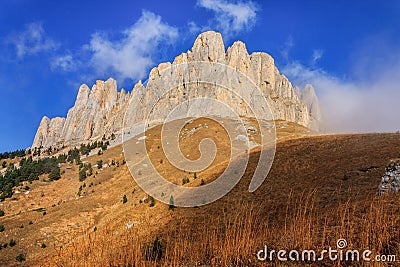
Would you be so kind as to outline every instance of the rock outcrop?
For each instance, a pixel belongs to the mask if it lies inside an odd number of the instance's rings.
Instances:
[[[167,96],[158,110],[161,116],[163,111],[175,106],[182,101],[197,97],[209,97],[230,102],[241,116],[251,116],[248,109],[242,107],[238,100],[232,97],[228,91],[216,88],[211,85],[203,84],[198,82],[201,77],[212,77],[218,73],[217,79],[230,81],[232,87],[241,94],[246,94],[246,88],[241,85],[241,81],[232,80],[228,73],[220,73],[194,66],[189,72],[176,71],[178,64],[195,62],[199,61],[204,62],[218,63],[236,70],[245,75],[260,88],[271,109],[275,120],[285,120],[316,129],[320,118],[318,100],[312,87],[306,87],[302,93],[298,93],[287,78],[279,72],[272,57],[266,53],[256,52],[249,54],[244,43],[238,41],[226,50],[221,35],[216,32],[210,31],[201,34],[197,37],[191,50],[176,57],[173,63],[168,62],[160,64],[151,70],[146,87],[140,81],[135,85],[131,93],[127,93],[123,90],[117,91],[116,81],[111,78],[105,82],[97,81],[90,91],[87,85],[82,85],[79,90],[75,105],[69,110],[66,118],[55,118],[51,120],[46,117],[42,119],[34,141],[32,147],[62,145],[73,145],[90,140],[96,140],[108,135],[120,133],[123,127],[124,114],[133,123],[143,120],[163,92],[167,87],[175,82],[180,81],[181,86]]]
[[[377,194],[378,196],[383,195],[389,193],[399,193],[400,191],[400,159],[396,159],[398,160],[394,160],[386,167],[384,176],[382,176],[381,181],[381,182],[378,187],[378,191]]]
[[[308,83],[300,93],[300,99],[303,103],[307,105],[309,116],[310,114],[310,121],[309,121],[307,126],[312,129],[317,130],[319,129],[319,125],[322,118],[318,98],[315,92],[315,90],[313,86],[309,84]]]
[[[113,133],[115,134],[120,131],[123,123],[123,118],[131,95],[123,90],[117,92],[117,84],[115,80],[111,78],[104,82],[104,81],[97,80],[91,91],[87,85],[82,85],[79,89],[78,95],[74,105],[69,111],[66,118],[58,118],[50,119],[46,116],[42,119],[34,140],[32,147],[46,147],[58,145],[76,145],[85,141],[102,139],[103,135],[109,136]]]

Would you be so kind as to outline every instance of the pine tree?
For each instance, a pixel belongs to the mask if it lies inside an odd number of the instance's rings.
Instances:
[[[79,171],[79,181],[81,181],[81,182],[85,180],[87,177],[85,169],[83,169]]]
[[[57,165],[56,167],[52,169],[53,170],[49,173],[48,177],[50,181],[59,180],[61,178],[60,169]]]
[[[103,165],[103,161],[102,160],[98,160],[97,163],[97,168],[100,169],[101,169]]]
[[[171,195],[169,203],[169,209],[172,210],[175,208],[174,203],[174,199],[172,195]]]

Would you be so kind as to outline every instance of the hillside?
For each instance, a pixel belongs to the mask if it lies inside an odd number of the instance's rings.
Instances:
[[[2,265],[12,266],[19,264],[15,259],[20,252],[27,258],[21,264],[39,266],[121,266],[125,264],[173,266],[260,266],[255,254],[266,245],[272,249],[317,249],[335,245],[338,238],[345,238],[353,248],[369,248],[381,254],[399,254],[400,196],[394,195],[375,197],[380,179],[390,159],[398,157],[400,152],[400,134],[315,135],[305,128],[291,123],[277,122],[278,139],[275,159],[270,173],[261,187],[253,193],[248,193],[248,186],[257,162],[259,150],[253,148],[247,170],[237,186],[227,195],[214,203],[196,208],[180,208],[170,209],[168,205],[151,200],[134,182],[125,164],[121,145],[108,149],[101,155],[93,155],[81,161],[91,163],[96,174],[79,183],[78,165],[67,163],[60,167],[65,171],[60,180],[51,182],[35,181],[30,185],[29,194],[21,187],[18,194],[0,203],[0,208],[6,212],[0,219],[5,228],[0,234],[0,243],[7,243],[13,238],[17,245],[0,249]],[[175,178],[173,182],[181,184],[183,177],[189,178],[188,186],[200,186],[202,180],[207,183],[223,170],[226,163],[224,154],[219,155],[211,167],[197,176],[170,168],[157,149],[153,149],[150,157],[158,162],[160,170]],[[198,131],[182,140],[182,147],[195,156],[197,144],[210,129],[214,131],[219,130],[210,124],[209,128]],[[155,137],[160,128],[149,129],[147,143],[149,148],[158,146],[160,140]],[[222,152],[229,142],[220,136],[218,142]],[[100,159],[105,163],[102,169],[95,167]],[[330,261],[316,264],[330,266]],[[124,194],[127,200],[123,203]]]

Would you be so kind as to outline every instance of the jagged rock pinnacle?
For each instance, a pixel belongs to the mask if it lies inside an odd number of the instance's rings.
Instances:
[[[195,69],[193,77],[183,77],[184,73],[174,72],[162,72],[174,65],[199,61],[213,62],[227,65],[249,77],[261,90],[265,96],[275,119],[288,121],[312,128],[316,128],[320,119],[318,100],[312,87],[308,87],[301,93],[297,92],[290,82],[284,75],[280,74],[271,56],[263,52],[255,52],[249,55],[245,44],[239,40],[226,50],[221,34],[213,31],[207,31],[197,37],[191,50],[176,57],[172,63],[168,62],[162,63],[150,71],[148,82],[145,87],[140,80],[135,86],[130,94],[123,90],[118,93],[116,81],[111,78],[106,81],[97,80],[90,90],[87,85],[80,86],[74,106],[69,110],[66,118],[43,118],[37,131],[32,147],[46,147],[63,144],[67,145],[74,145],[91,140],[101,139],[104,135],[108,136],[120,133],[123,127],[123,121],[129,104],[135,105],[135,109],[127,115],[133,123],[142,121],[154,102],[156,96],[152,93],[156,89],[164,88],[166,78],[160,75],[168,75],[167,80],[172,81],[184,78],[189,85],[207,70]],[[185,97],[195,97],[199,96],[216,97],[232,102],[231,97],[225,92],[220,91],[217,96],[212,94],[207,90],[198,85],[192,85],[170,98],[164,104],[170,106],[176,105]],[[237,107],[239,113],[244,116],[250,116],[247,110]],[[246,88],[237,87],[236,91],[245,93]],[[134,95],[138,96],[135,103],[130,103]],[[161,113],[163,108],[159,107]]]

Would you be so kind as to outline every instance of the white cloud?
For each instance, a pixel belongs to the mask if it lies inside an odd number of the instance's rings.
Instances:
[[[198,34],[202,29],[203,28],[199,26],[193,21],[189,21],[187,27],[188,25],[189,32],[192,34]]]
[[[123,79],[130,78],[135,80],[144,78],[148,71],[148,68],[154,65],[153,56],[157,51],[159,44],[171,44],[178,36],[178,32],[177,28],[170,26],[162,21],[161,17],[151,12],[143,11],[141,16],[137,22],[122,32],[122,37],[117,40],[111,40],[103,33],[97,33],[93,34],[89,45],[85,46],[92,54],[90,61],[92,65],[99,73],[106,74],[111,70],[118,76],[115,78]]]
[[[198,5],[202,7],[210,10],[214,12],[216,17],[212,20],[207,27],[215,28],[217,30],[221,31],[223,35],[229,38],[241,31],[245,30],[249,30],[255,25],[258,9],[257,5],[251,1],[237,1],[215,0],[198,0]]]
[[[17,57],[21,59],[26,55],[32,55],[47,51],[55,50],[59,47],[58,43],[49,37],[47,35],[43,28],[43,26],[39,23],[31,23],[26,26],[24,31],[17,34],[10,35],[7,39],[7,42],[15,46]]]
[[[291,49],[294,45],[294,41],[292,36],[290,35],[289,35],[283,46],[282,51],[281,49],[281,54],[284,59],[287,60],[289,59],[289,54]]]
[[[282,70],[292,81],[294,84],[302,86],[307,83],[311,83],[315,87],[319,100],[324,119],[324,127],[327,132],[371,132],[394,131],[400,130],[400,120],[398,108],[398,99],[400,99],[400,92],[398,85],[400,82],[400,63],[397,68],[391,69],[383,68],[375,80],[366,78],[362,80],[352,81],[345,80],[330,74],[320,69],[314,69],[308,68],[297,62],[286,65]]]
[[[54,57],[51,61],[50,64],[52,70],[55,70],[60,69],[64,71],[72,71],[76,69],[77,67],[77,62],[76,62],[71,54],[66,54],[66,55]]]
[[[315,49],[313,50],[312,59],[312,63],[315,64],[322,58],[324,51],[320,49]]]

